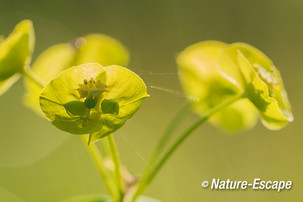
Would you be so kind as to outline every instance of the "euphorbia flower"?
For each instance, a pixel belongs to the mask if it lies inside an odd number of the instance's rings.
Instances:
[[[211,121],[226,129],[235,129],[250,128],[255,124],[256,116],[255,108],[258,110],[263,124],[270,129],[280,129],[293,119],[291,111],[291,107],[279,72],[270,60],[259,50],[247,44],[241,43],[236,43],[229,45],[216,41],[206,41],[191,46],[182,52],[178,58],[179,71],[181,80],[186,93],[190,98],[196,112],[203,115],[208,110],[222,102],[236,95],[242,95],[241,99],[217,113],[212,117]]]
[[[262,123],[268,128],[273,130],[282,128],[289,122],[293,121],[293,116],[291,110],[291,106],[288,99],[286,91],[284,87],[282,79],[278,70],[269,58],[259,50],[245,43],[233,43],[226,47],[220,54],[217,59],[217,66],[220,73],[225,77],[228,82],[237,88],[239,92],[243,92],[245,97],[247,97],[257,108],[261,116]]]
[[[216,41],[206,41],[192,45],[187,48],[178,56],[177,60],[180,79],[185,92],[193,106],[195,112],[203,116],[208,111],[215,106],[235,95],[238,93],[237,89],[232,85],[220,74],[216,68],[216,59],[220,53],[228,44]],[[228,131],[237,131],[251,128],[255,125],[257,118],[257,114],[255,109],[251,103],[245,98],[244,98],[221,110],[211,117],[210,122]]]
[[[123,67],[115,65],[104,67],[96,63],[88,63],[78,66],[72,67],[64,71],[57,77],[50,82],[43,90],[40,96],[40,106],[47,119],[51,120],[53,125],[62,130],[74,134],[82,134],[93,133],[93,141],[110,134],[122,126],[137,110],[141,105],[143,98],[148,97],[145,85],[141,78],[131,71]]]
[[[34,47],[34,32],[31,20],[24,20],[17,24],[12,33],[4,40],[0,38],[0,95],[6,92],[6,90],[10,88],[19,78],[19,74],[23,73],[25,67],[30,63],[31,57]]]

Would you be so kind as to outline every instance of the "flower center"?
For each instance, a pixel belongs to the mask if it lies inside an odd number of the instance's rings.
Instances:
[[[83,84],[79,84],[79,88],[76,89],[78,92],[80,96],[80,100],[82,98],[92,99],[99,95],[100,95],[105,92],[107,92],[106,88],[107,88],[106,84],[105,84],[99,80],[94,80],[96,79],[92,78],[89,80],[85,79],[83,82]]]

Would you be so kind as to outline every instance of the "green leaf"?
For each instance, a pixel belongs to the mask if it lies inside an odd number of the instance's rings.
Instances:
[[[85,195],[75,196],[65,200],[62,202],[111,202],[115,201],[108,195],[102,194],[88,194],[90,195]]]
[[[49,82],[65,69],[71,66],[75,56],[75,50],[70,44],[64,43],[66,44],[59,44],[52,46],[46,50],[37,58],[32,66],[32,70],[43,80],[46,82]],[[24,100],[26,106],[38,113],[36,114],[42,115],[39,103],[39,96],[42,90],[41,87],[34,83],[25,77],[24,81],[26,92]]]
[[[23,73],[24,67],[30,63],[31,57],[34,47],[34,32],[32,22],[29,20],[24,20],[17,24],[12,33],[3,41],[0,44],[0,95],[4,93],[17,79],[18,77],[13,75],[19,73]]]
[[[291,106],[287,97],[287,94],[284,88],[283,82],[279,72],[269,58],[256,48],[244,43],[235,43],[228,46],[221,54],[218,59],[218,66],[221,72],[226,78],[229,81],[237,81],[235,82],[230,82],[233,84],[240,83],[245,90],[247,98],[254,104],[259,111],[262,119],[262,123],[269,129],[276,130],[285,126],[294,119],[291,110]],[[236,69],[241,76],[241,80],[233,74],[228,74],[231,72],[227,69]]]
[[[115,65],[106,67],[103,68],[101,65],[94,63],[89,63],[70,68],[66,70],[53,80],[45,87],[40,96],[40,105],[43,112],[47,118],[51,121],[53,125],[62,130],[74,134],[82,134],[93,133],[91,138],[93,142],[113,132],[122,126],[138,109],[141,105],[143,98],[148,97],[145,85],[141,78],[131,71],[123,67]],[[87,116],[75,117],[69,114],[63,104],[73,101],[83,101],[92,97],[96,102],[96,107],[90,110],[90,112]],[[119,113],[108,114],[101,111],[101,104],[104,99],[109,100],[114,100],[119,106]],[[79,93],[85,90],[88,90],[87,97],[80,97]]]
[[[239,93],[239,87],[230,83],[221,75],[216,66],[216,61],[218,56],[225,47],[227,47],[227,44],[216,41],[206,41],[192,45],[187,48],[179,55],[177,59],[179,75],[184,91],[192,104],[195,112],[203,116],[208,111],[215,106],[235,95]],[[213,124],[227,131],[237,131],[247,129],[249,129],[255,125],[257,120],[257,113],[253,106],[246,100],[241,100],[213,115],[209,121]]]
[[[98,63],[104,66],[112,65],[116,65],[127,66],[129,59],[129,55],[127,49],[117,40],[109,36],[101,34],[90,34],[80,38],[76,40],[76,46],[79,50],[77,51],[76,58],[74,65],[77,65],[85,63]]]

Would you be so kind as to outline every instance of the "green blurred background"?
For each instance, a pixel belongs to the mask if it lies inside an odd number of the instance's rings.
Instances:
[[[36,42],[35,57],[49,46],[57,43],[70,41],[83,34],[96,32],[110,35],[120,40],[129,50],[131,54],[130,67],[144,79],[149,87],[148,91],[151,97],[145,100],[137,114],[124,125],[115,135],[123,163],[134,173],[140,173],[152,149],[164,128],[179,107],[186,101],[181,93],[170,93],[151,88],[153,86],[181,92],[176,69],[175,56],[187,46],[198,41],[213,39],[230,43],[240,41],[249,43],[264,51],[275,63],[281,73],[293,107],[295,121],[281,131],[269,131],[259,123],[253,130],[234,135],[226,134],[208,124],[202,126],[181,146],[169,161],[148,190],[146,194],[167,202],[232,201],[303,201],[303,145],[302,126],[303,112],[302,78],[303,38],[303,0],[200,0],[155,0],[151,1],[135,0],[54,0],[50,1],[28,0],[0,0],[0,33],[7,36],[16,24],[24,18],[33,19],[36,33]],[[75,195],[105,192],[104,185],[80,138],[60,131],[25,107],[23,101],[24,90],[21,80],[0,99],[0,201],[28,201],[39,202],[58,201]],[[215,178],[252,181],[257,177],[267,180],[293,180],[293,186],[291,190],[279,192],[269,191],[238,190],[234,191],[215,191],[201,187],[201,182]],[[193,114],[180,129],[183,128],[198,117]]]

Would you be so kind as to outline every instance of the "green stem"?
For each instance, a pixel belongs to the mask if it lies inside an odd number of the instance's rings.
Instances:
[[[162,157],[156,165],[152,170],[147,176],[143,176],[141,183],[139,183],[138,187],[134,194],[133,201],[142,193],[143,193],[146,188],[151,182],[155,176],[169,158],[173,153],[174,152],[189,135],[203,123],[211,116],[222,109],[229,105],[233,103],[244,96],[242,93],[216,106],[210,110],[203,116],[199,119],[186,130],[181,135],[171,146]]]
[[[151,170],[153,164],[157,159],[159,155],[166,145],[174,132],[178,126],[186,116],[190,110],[190,103],[186,103],[179,111],[174,117],[166,128],[159,141],[158,144],[155,149],[154,149],[152,154],[151,157],[147,163],[143,172],[142,176],[146,176]]]
[[[117,198],[118,194],[117,189],[116,189],[112,179],[111,180],[110,174],[104,164],[104,161],[96,145],[94,144],[89,144],[91,145],[87,146],[88,139],[87,135],[81,135],[82,138],[86,147],[87,147],[89,152],[95,163],[99,171],[99,172],[104,180],[106,186],[111,195],[115,197],[116,196]]]
[[[123,181],[121,173],[120,164],[120,160],[119,155],[114,138],[112,134],[111,134],[106,137],[108,141],[109,148],[112,159],[115,166],[114,170],[116,182],[116,184],[119,190],[120,194],[120,201],[123,201],[124,193],[124,188]]]
[[[45,84],[46,85],[45,81],[42,80],[37,74],[32,71],[30,67],[25,67],[23,72],[22,73],[23,75],[29,79],[42,88],[44,88]]]
[[[102,138],[99,142],[100,142],[103,154],[104,154],[105,158],[110,158],[110,154],[111,156],[110,152],[108,142],[106,138]]]

